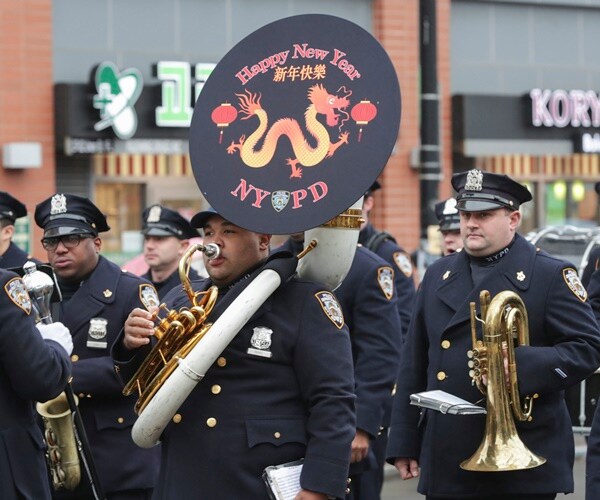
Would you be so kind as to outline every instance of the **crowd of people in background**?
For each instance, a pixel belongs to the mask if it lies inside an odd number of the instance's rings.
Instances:
[[[0,312],[0,450],[0,498],[92,498],[88,481],[82,481],[75,491],[53,490],[47,478],[41,425],[30,403],[55,398],[70,378],[103,494],[109,500],[196,498],[267,499],[264,468],[303,459],[297,500],[337,498],[377,500],[381,494],[386,460],[395,466],[403,479],[419,478],[418,491],[429,499],[548,500],[573,490],[573,432],[562,392],[587,378],[600,366],[600,272],[592,268],[584,288],[573,265],[539,250],[518,234],[522,204],[533,199],[528,189],[511,178],[474,169],[452,177],[455,196],[435,203],[442,255],[417,278],[410,257],[389,233],[375,229],[369,218],[380,184],[376,181],[364,194],[359,243],[347,276],[336,290],[295,276],[295,258],[304,249],[304,233],[293,234],[282,246],[273,246],[270,235],[243,229],[211,208],[198,213],[189,221],[170,207],[152,204],[142,215],[143,255],[149,270],[141,277],[126,271],[102,256],[102,234],[110,230],[105,216],[89,198],[58,192],[35,206],[34,222],[43,230],[42,245],[47,255],[36,261],[12,243],[15,220],[28,214],[25,206],[9,193],[0,192]],[[216,287],[217,299],[209,318],[213,323],[264,269],[288,269],[284,283],[271,295],[231,341],[164,431],[159,447],[140,449],[131,439],[135,397],[122,395],[123,387],[154,346],[155,313],[162,302],[169,310],[189,306],[190,299],[180,285],[179,263],[194,237],[220,247],[219,256],[203,258],[207,278],[187,269],[195,293]],[[475,383],[467,365],[467,351],[474,349],[472,333],[485,318],[484,289],[492,297],[508,291],[521,300],[528,316],[529,343],[516,346],[505,378],[517,373],[519,394],[534,401],[531,415],[515,423],[520,440],[543,464],[500,473],[470,469],[463,462],[475,452],[494,415],[456,416],[410,404],[412,394],[438,389],[473,403],[491,397],[486,391],[490,375]],[[36,326],[30,297],[18,272],[28,260],[50,263],[63,299],[52,305],[53,324]],[[587,499],[600,498],[600,416],[595,415],[587,453]],[[501,366],[509,348],[500,347]]]

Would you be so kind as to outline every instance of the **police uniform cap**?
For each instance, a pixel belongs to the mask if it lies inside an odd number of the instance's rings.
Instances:
[[[459,213],[456,207],[457,203],[455,198],[450,198],[435,204],[435,213],[439,223],[439,229],[442,231],[460,231],[460,218]]]
[[[203,228],[206,223],[211,216],[215,215],[219,215],[217,211],[214,208],[210,207],[205,210],[197,213],[193,216],[190,222],[193,228]]]
[[[381,185],[376,179],[371,185],[367,191],[365,192],[365,196],[369,196],[370,195],[375,191],[381,189],[382,186]]]
[[[37,204],[35,212],[35,223],[44,230],[44,237],[53,237],[71,234],[91,234],[96,236],[101,232],[105,232],[110,230],[104,215],[89,199],[71,194],[58,193]]]
[[[146,236],[174,236],[181,240],[192,238],[199,236],[198,232],[193,228],[188,220],[176,211],[157,204],[149,207],[144,210],[142,218],[143,222],[142,234]]]
[[[495,174],[475,169],[466,172],[454,174],[452,178],[452,185],[458,193],[456,197],[458,210],[468,212],[488,211],[504,207],[513,210],[517,210],[520,204],[531,200],[532,196],[529,190],[523,185],[505,175]]]
[[[6,219],[14,223],[16,219],[27,215],[27,210],[24,204],[6,192],[0,190],[0,219]]]

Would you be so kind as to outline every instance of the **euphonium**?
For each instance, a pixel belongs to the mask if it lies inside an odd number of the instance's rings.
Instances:
[[[529,336],[527,312],[523,301],[516,293],[509,291],[500,292],[490,301],[489,291],[482,291],[480,295],[481,319],[476,317],[475,303],[471,302],[471,328],[473,348],[469,353],[472,378],[481,392],[487,395],[487,409],[485,433],[482,443],[472,456],[461,463],[461,468],[472,471],[507,471],[533,468],[545,463],[546,459],[531,452],[518,436],[514,419],[521,421],[531,420],[533,400],[532,396],[526,396],[523,405],[519,396],[514,340],[520,345],[529,345]],[[507,356],[509,378],[508,387],[505,379],[504,348]],[[476,325],[478,321],[481,322],[483,340],[477,340]],[[488,380],[484,384],[484,375]]]
[[[52,478],[52,483],[55,490],[62,488],[73,491],[79,483],[81,478],[79,454],[73,427],[72,413],[64,392],[55,398],[46,402],[36,404],[37,412],[42,416],[44,424],[44,435],[47,446],[47,456],[49,468]]]

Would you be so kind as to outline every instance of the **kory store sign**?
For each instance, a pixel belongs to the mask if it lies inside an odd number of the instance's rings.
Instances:
[[[600,127],[600,96],[597,92],[590,90],[565,90],[561,89],[555,90],[535,88],[531,90],[529,95],[531,99],[531,123],[534,127],[588,129],[575,136],[575,150],[585,153],[600,153],[600,134],[592,129]]]

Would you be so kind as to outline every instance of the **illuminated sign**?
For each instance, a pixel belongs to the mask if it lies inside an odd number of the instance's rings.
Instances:
[[[578,128],[595,127],[600,127],[600,96],[596,92],[588,90],[551,90],[538,88],[530,91],[531,105],[531,123],[536,127],[555,127],[559,128],[570,127]]]

